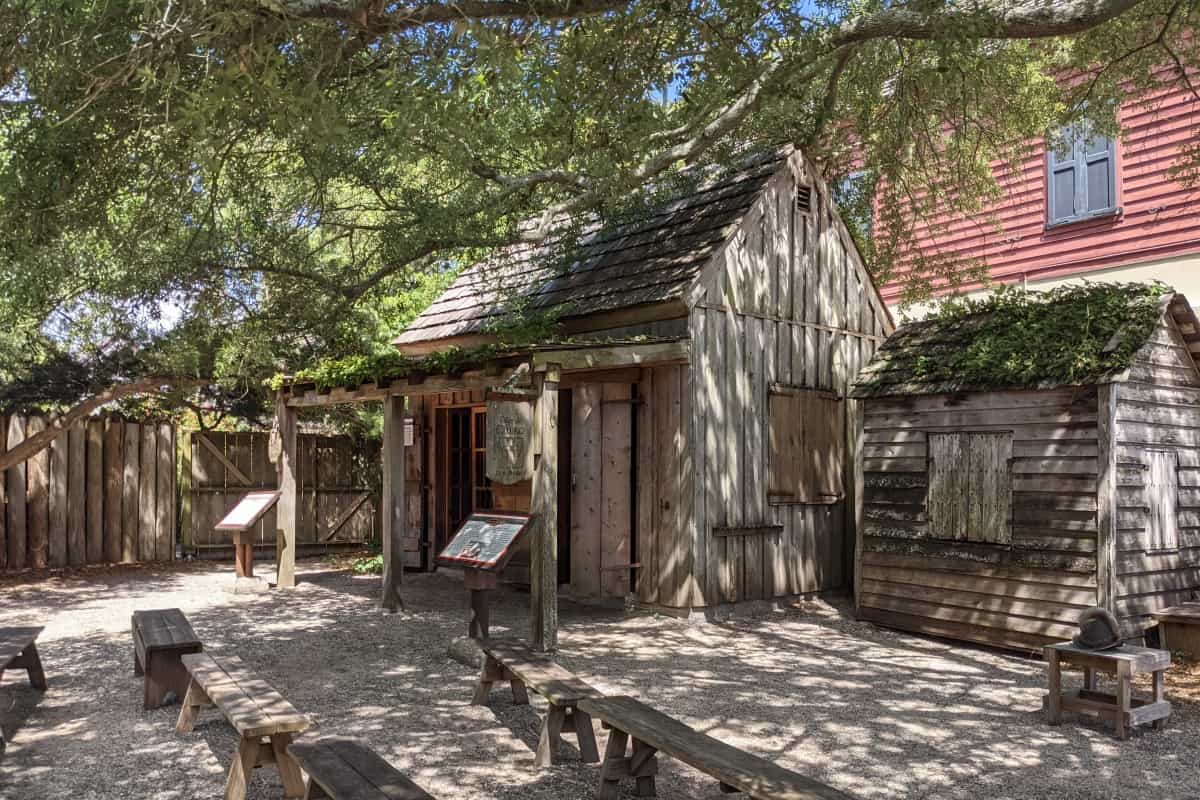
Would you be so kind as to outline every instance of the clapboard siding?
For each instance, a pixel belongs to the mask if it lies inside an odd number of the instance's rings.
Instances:
[[[746,217],[741,229],[714,258],[694,299],[689,327],[693,344],[690,431],[694,499],[689,516],[696,520],[692,530],[681,535],[679,545],[694,553],[692,604],[700,606],[848,588],[853,567],[853,425],[854,401],[846,400],[850,382],[893,326],[821,181],[796,160],[791,169],[774,177]],[[837,433],[846,440],[845,495],[833,502],[814,504],[768,502],[767,478],[771,473],[769,398],[772,384],[830,390],[844,401]],[[812,209],[806,213],[795,206],[797,184],[812,186]],[[746,529],[746,535],[714,535],[714,529]]]
[[[86,420],[58,435],[43,451],[7,471],[4,480],[0,569],[57,568],[95,563],[170,560],[174,555],[174,530],[175,476],[172,426],[110,418]],[[12,448],[27,436],[47,428],[48,418],[15,414],[0,419],[0,429],[7,432],[7,447]],[[144,458],[144,453],[165,454],[168,458]],[[132,452],[126,448],[126,441],[134,442]]]
[[[973,393],[964,395],[866,399],[864,407],[863,486],[863,529],[858,604],[861,617],[903,629],[1023,649],[1068,634],[1081,609],[1096,604],[1098,443],[1096,391],[1058,390]],[[1012,434],[1012,503],[1006,521],[1011,527],[1011,545],[967,540],[967,531],[954,538],[931,538],[928,518],[928,434],[958,431]]]
[[[1183,335],[1170,315],[1165,315],[1150,341],[1138,353],[1130,373],[1131,382],[1117,384],[1114,435],[1118,450],[1118,478],[1116,490],[1116,552],[1117,612],[1127,633],[1134,634],[1153,624],[1152,611],[1193,598],[1200,586],[1200,438],[1200,380]],[[1165,451],[1177,460],[1174,516],[1178,533],[1178,546],[1167,550],[1156,549],[1149,535],[1150,507],[1169,504],[1165,498],[1154,498],[1146,483],[1151,451]]]

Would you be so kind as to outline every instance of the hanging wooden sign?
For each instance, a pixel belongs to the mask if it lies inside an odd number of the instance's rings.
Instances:
[[[511,484],[530,479],[533,475],[534,463],[533,422],[535,405],[532,399],[522,395],[491,392],[488,396],[486,425],[487,429],[485,474],[491,481],[502,484]]]

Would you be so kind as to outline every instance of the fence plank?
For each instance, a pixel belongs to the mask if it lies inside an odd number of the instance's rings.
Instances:
[[[226,482],[231,484],[235,481],[244,486],[251,486],[252,482],[248,476],[206,435],[198,437],[202,446],[206,448],[224,467],[227,473]],[[229,447],[230,439],[227,435],[225,446]]]
[[[124,459],[122,504],[121,545],[121,561],[132,562],[138,558],[138,506],[139,496],[138,492],[140,455],[140,424],[125,422],[124,427],[123,447]]]
[[[157,561],[170,561],[174,554],[174,528],[172,523],[175,503],[174,482],[174,464],[173,429],[168,423],[158,425],[156,441],[158,462],[156,472],[157,487],[155,505],[156,510],[155,533],[155,549]]]
[[[123,552],[123,464],[124,424],[121,420],[110,419],[105,421],[103,458],[104,486],[104,523],[103,536],[105,556],[106,560],[112,563],[121,561]]]
[[[73,567],[87,563],[85,528],[86,508],[86,472],[87,462],[86,443],[87,429],[85,424],[72,426],[66,437],[68,445],[67,450],[67,551],[68,561]]]
[[[8,499],[6,518],[8,533],[8,568],[13,569],[21,569],[26,566],[27,556],[27,464],[23,462],[10,467],[6,475],[6,487]],[[13,413],[8,420],[7,444],[10,451],[25,439],[25,416]]]
[[[6,569],[8,560],[6,512],[8,505],[7,482],[4,475],[0,475],[0,570]],[[0,416],[0,452],[4,452],[7,448],[7,418]]]
[[[28,537],[28,565],[40,569],[48,566],[49,558],[48,536],[49,528],[49,451],[43,449],[27,461],[27,515]],[[31,437],[45,430],[46,424],[43,418],[31,415],[26,422],[26,436]]]
[[[182,440],[176,443],[180,461],[178,468],[179,494],[179,529],[183,548],[186,550],[193,545],[192,513],[193,495],[192,433],[184,430],[180,435]]]
[[[90,563],[102,563],[106,556],[104,545],[104,507],[103,503],[104,489],[103,453],[104,443],[104,420],[97,420],[88,421],[86,432],[86,510],[85,514],[86,526],[86,560]]]
[[[157,559],[156,510],[157,425],[151,423],[141,423],[140,428],[140,446],[139,465],[140,469],[138,493],[139,500],[138,545],[138,556],[140,561],[149,562]]]
[[[52,439],[49,450],[48,495],[48,530],[49,566],[57,568],[65,567],[68,563],[67,502],[69,450],[69,436],[65,434]]]

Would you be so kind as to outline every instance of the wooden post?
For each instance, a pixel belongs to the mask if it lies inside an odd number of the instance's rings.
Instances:
[[[535,374],[535,388],[539,389],[534,421],[534,439],[539,449],[532,488],[531,511],[535,521],[534,538],[531,547],[531,640],[535,650],[545,652],[555,651],[557,644],[557,532],[558,436],[559,364],[548,364],[544,371]]]
[[[404,541],[406,537],[406,501],[404,439],[404,419],[405,397],[396,395],[384,398],[384,422],[381,465],[383,474],[382,489],[382,518],[383,572],[381,608],[389,613],[404,609],[400,589],[403,580],[404,558]]]
[[[1114,430],[1117,410],[1118,384],[1102,384],[1099,388],[1097,403],[1098,409],[1097,546],[1096,553],[1097,575],[1097,605],[1117,615],[1116,600],[1116,564],[1117,460],[1117,444]]]
[[[277,570],[276,587],[281,588],[291,588],[295,586],[295,571],[297,520],[297,411],[288,406],[281,393],[276,400],[276,414],[281,447],[276,465],[280,495],[276,509],[276,540]]]

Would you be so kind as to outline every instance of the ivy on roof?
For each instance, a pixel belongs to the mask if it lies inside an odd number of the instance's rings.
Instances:
[[[880,350],[855,385],[855,396],[872,396],[1037,388],[1098,383],[1129,367],[1137,351],[1146,343],[1161,315],[1161,301],[1172,289],[1158,282],[1151,284],[1125,283],[1087,283],[1037,292],[1004,286],[982,298],[946,300],[929,319],[902,327]]]
[[[320,393],[337,388],[353,389],[366,384],[380,384],[414,375],[451,375],[482,367],[494,359],[515,356],[537,348],[580,345],[597,346],[610,345],[614,346],[640,344],[659,340],[649,336],[631,336],[618,339],[582,339],[570,337],[549,338],[536,344],[497,343],[468,348],[451,347],[417,358],[406,356],[396,350],[372,354],[358,354],[336,359],[323,359],[290,375],[277,374],[266,382],[271,391],[278,391],[286,386],[314,385]]]

